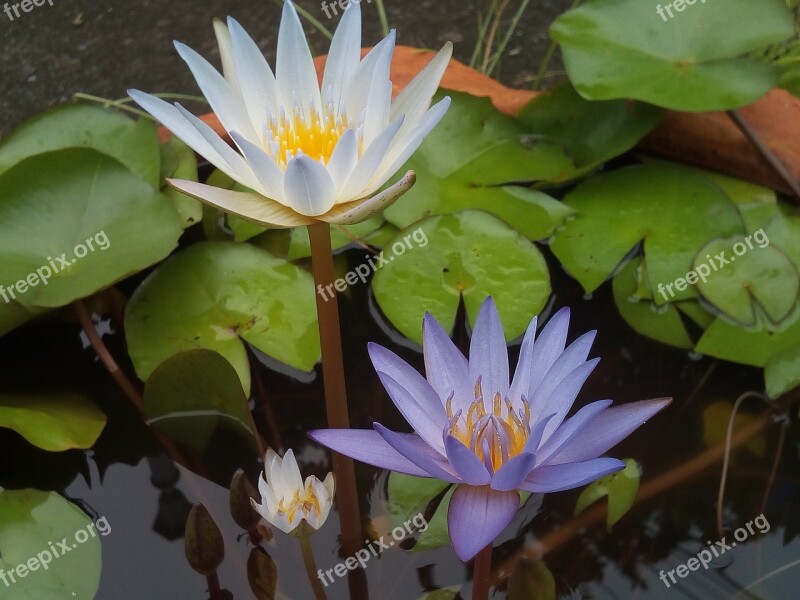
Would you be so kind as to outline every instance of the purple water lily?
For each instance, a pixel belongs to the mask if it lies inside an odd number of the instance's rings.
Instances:
[[[525,334],[514,379],[509,385],[508,355],[499,315],[492,299],[488,297],[480,309],[471,340],[469,361],[458,350],[436,320],[428,313],[423,320],[423,342],[426,378],[392,352],[372,342],[368,347],[372,362],[390,397],[414,430],[413,434],[395,433],[375,422],[373,430],[318,430],[308,433],[314,440],[338,452],[374,466],[421,477],[433,477],[458,485],[449,506],[448,522],[451,539],[456,553],[465,563],[496,538],[511,521],[519,507],[519,489],[531,492],[554,492],[578,487],[624,468],[621,460],[601,456],[668,404],[670,399],[645,400],[611,408],[611,399],[590,403],[566,419],[577,395],[599,359],[586,360],[596,332],[586,333],[565,348],[570,313],[566,307],[553,316],[536,340],[537,318],[533,319]]]

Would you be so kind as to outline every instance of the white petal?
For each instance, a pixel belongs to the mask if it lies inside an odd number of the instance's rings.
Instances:
[[[375,67],[367,98],[364,123],[364,144],[369,145],[389,123],[392,95],[392,84],[390,78],[390,68],[394,48],[395,36],[389,35],[391,42],[385,51],[379,54]]]
[[[299,155],[291,160],[287,166],[284,177],[284,192],[287,203],[294,210],[301,214],[309,217],[322,215],[330,210],[335,202],[335,189],[333,181],[324,165],[304,155]]]
[[[366,108],[366,103],[378,64],[386,64],[385,56],[388,55],[390,59],[394,49],[396,36],[393,30],[366,55],[359,65],[347,88],[344,92],[347,114],[351,124],[359,123],[362,111]]]
[[[304,489],[304,485],[297,461],[294,456],[293,450],[289,449],[284,455],[282,465],[282,471],[285,482],[292,492],[302,491]]]
[[[393,123],[383,130],[366,150],[356,166],[339,198],[343,201],[360,198],[374,191],[377,187],[370,189],[366,189],[368,184],[373,178],[376,171],[384,160],[389,149],[403,122],[402,118]]]
[[[333,104],[335,111],[339,109],[342,99],[342,94],[359,65],[361,49],[361,13],[360,2],[350,2],[334,34],[328,54],[322,85],[322,97],[327,102],[329,98]]]
[[[327,165],[328,170],[332,176],[336,189],[337,196],[340,194],[350,176],[358,161],[358,141],[354,130],[348,128],[338,141],[336,146]]]
[[[421,124],[415,129],[410,131],[407,139],[397,139],[381,165],[376,171],[368,187],[375,188],[379,187],[396,173],[419,147],[424,139],[441,120],[449,109],[451,101],[450,97],[446,97],[428,110]]]
[[[279,113],[280,101],[276,79],[266,59],[256,44],[235,19],[228,17],[228,23],[232,40],[233,55],[240,81],[242,96],[256,133],[261,140],[263,125],[266,121],[269,112],[275,114]]]
[[[417,121],[421,119],[429,107],[433,96],[438,88],[439,84],[452,56],[453,47],[451,42],[447,42],[431,61],[414,78],[396,97],[391,108],[391,120],[405,114],[407,126],[415,126]]]
[[[333,473],[329,472],[325,479],[323,483],[328,495],[328,499],[332,502],[335,496],[335,477]]]
[[[232,91],[228,83],[210,63],[189,47],[176,41],[175,46],[179,54],[187,64],[192,72],[202,92],[208,101],[213,111],[218,117],[224,128],[228,131],[235,130],[240,132],[248,138],[255,139],[255,133],[238,92]]]
[[[304,216],[272,199],[253,193],[238,192],[222,189],[192,181],[168,179],[169,184],[180,191],[198,199],[223,211],[236,215],[263,227],[280,228],[288,228],[316,223],[316,220]]]
[[[276,78],[283,105],[291,109],[297,101],[305,109],[309,109],[313,106],[319,114],[321,109],[320,96],[317,77],[312,56],[305,37],[299,17],[291,1],[287,0],[284,3],[279,32],[276,65]]]
[[[213,18],[213,25],[219,49],[224,77],[232,89],[237,89],[239,85],[239,80],[237,76],[237,71],[234,63],[232,46],[231,41],[231,34],[228,28],[219,18]]]
[[[237,132],[231,132],[231,137],[241,150],[247,162],[260,184],[261,190],[266,196],[286,205],[283,193],[283,185],[284,173],[274,160],[256,145],[247,140]]]
[[[416,178],[414,171],[409,171],[402,179],[392,186],[372,197],[336,206],[322,218],[327,222],[338,224],[352,224],[361,222],[375,214],[379,213],[398,199],[414,185]]]

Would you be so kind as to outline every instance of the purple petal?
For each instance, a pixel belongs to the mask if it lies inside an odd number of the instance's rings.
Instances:
[[[451,499],[448,512],[448,524],[450,537],[456,553],[462,561],[467,562],[486,546],[492,543],[512,520],[519,508],[519,493],[515,491],[511,492],[494,491],[487,486],[477,487],[462,485],[457,487]]]
[[[522,483],[530,473],[536,462],[536,456],[533,454],[524,453],[518,455],[502,466],[494,475],[491,482],[490,487],[495,490],[500,491],[510,491],[518,489]]]
[[[455,346],[436,320],[427,312],[423,321],[423,348],[427,379],[444,403],[453,394],[453,402],[454,410],[466,409],[473,400],[473,391],[474,381],[469,381],[468,361]]]
[[[635,402],[609,408],[596,417],[583,431],[580,444],[574,443],[568,445],[562,450],[550,458],[549,464],[557,464],[582,461],[601,455],[625,438],[647,420],[665,407],[671,402],[671,398],[662,398]]]
[[[389,430],[378,423],[374,423],[375,429],[385,441],[399,453],[417,466],[425,471],[428,476],[440,479],[452,483],[461,483],[460,479],[447,469],[449,465],[426,443],[418,435],[396,433]]]
[[[477,486],[486,485],[491,481],[491,476],[486,467],[481,461],[475,453],[468,448],[460,441],[452,436],[448,435],[444,442],[448,459],[450,464],[458,475],[465,483]]]
[[[370,342],[368,346],[368,351],[374,367],[376,371],[383,372],[405,388],[408,392],[435,422],[441,423],[440,433],[447,421],[447,416],[439,396],[423,376],[416,370],[394,353],[380,345]]]
[[[582,462],[577,462],[555,465],[546,465],[535,468],[519,488],[533,493],[562,491],[584,485],[611,473],[624,469],[625,464],[618,459],[602,457]]]
[[[533,355],[538,317],[534,317],[526,330],[521,347],[518,362],[510,388],[509,393],[509,398],[516,407],[522,396],[527,396],[531,377],[534,368]]]
[[[490,295],[484,301],[479,311],[471,337],[469,365],[470,380],[474,382],[480,378],[484,397],[491,402],[496,392],[500,392],[502,397],[507,397],[509,389],[509,376],[508,353],[501,321],[493,300]]]
[[[531,399],[551,367],[564,350],[569,323],[570,309],[566,307],[558,311],[549,321],[536,340],[532,350],[529,365],[521,365],[517,367],[529,368],[531,372],[527,375],[528,386],[519,391],[527,398]]]
[[[563,422],[553,433],[537,454],[537,464],[547,464],[550,457],[559,452],[571,443],[580,444],[579,436],[586,427],[601,413],[612,404],[612,400],[601,400],[582,407],[575,415]]]
[[[533,454],[537,452],[543,436],[545,429],[552,418],[555,417],[555,414],[551,414],[546,417],[539,420],[532,428],[525,446],[523,449],[522,453]]]
[[[547,396],[540,396],[538,392],[531,403],[533,412],[533,407],[538,403],[547,405],[544,409],[547,413],[555,413],[555,417],[550,421],[543,435],[543,440],[546,441],[563,421],[573,404],[584,383],[599,361],[599,358],[581,364],[565,377],[561,381],[554,389],[548,391]],[[550,386],[543,386],[539,389],[544,389]]]
[[[317,442],[339,453],[370,465],[389,470],[422,477],[431,477],[428,473],[396,451],[377,431],[369,430],[334,429],[309,430],[308,436]]]

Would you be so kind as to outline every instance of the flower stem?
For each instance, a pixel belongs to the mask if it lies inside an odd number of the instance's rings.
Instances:
[[[303,558],[308,578],[313,590],[316,600],[326,600],[326,594],[319,578],[311,544],[311,536],[300,536],[299,539]]]
[[[486,547],[479,552],[475,558],[473,568],[473,583],[472,600],[488,600],[491,575],[492,547],[492,543],[489,543]]]
[[[327,301],[315,293],[320,335],[323,377],[328,425],[335,429],[346,429],[350,427],[347,402],[337,296],[335,292]],[[362,538],[361,520],[353,461],[347,457],[332,451],[332,463],[336,481],[337,501],[344,552],[345,556],[354,556],[360,547]],[[316,290],[332,286],[335,279],[330,227],[327,223],[320,222],[308,226],[312,257],[312,271]],[[350,571],[348,576],[351,589],[351,599],[367,598],[366,579],[362,571]]]

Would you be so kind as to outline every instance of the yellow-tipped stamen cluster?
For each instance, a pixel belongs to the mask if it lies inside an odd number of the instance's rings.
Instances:
[[[313,486],[309,481],[305,486],[304,492],[301,497],[301,492],[296,491],[291,498],[283,497],[279,499],[278,511],[282,513],[286,514],[289,523],[294,523],[295,514],[299,508],[302,512],[302,517],[305,518],[315,510],[320,517],[322,513],[320,502],[314,490]]]
[[[326,164],[329,160],[340,138],[349,127],[347,115],[343,112],[337,115],[331,102],[324,107],[321,116],[314,107],[307,114],[297,105],[289,117],[282,108],[280,117],[271,116],[265,130],[265,149],[281,168],[285,169],[292,157],[302,154]]]
[[[523,408],[515,413],[512,403],[498,392],[493,396],[491,408],[485,405],[480,379],[475,383],[474,393],[475,399],[468,407],[464,415],[462,409],[453,414],[452,396],[448,399],[446,408],[450,423],[449,433],[475,453],[492,474],[512,458],[520,454],[524,448],[530,435],[530,406],[526,400],[522,399]]]

